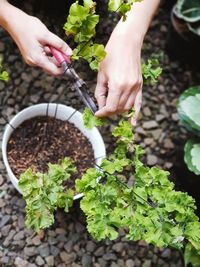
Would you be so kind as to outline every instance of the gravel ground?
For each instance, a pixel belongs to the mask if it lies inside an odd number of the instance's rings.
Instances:
[[[73,209],[66,215],[61,210],[56,213],[56,223],[48,230],[36,235],[24,227],[24,202],[7,178],[2,159],[0,159],[0,240],[0,266],[33,267],[37,266],[76,267],[82,266],[107,267],[179,267],[183,266],[179,252],[168,249],[159,249],[141,242],[129,242],[125,239],[123,231],[120,231],[120,238],[113,242],[108,241],[96,242],[89,236],[85,228],[85,219],[79,207],[78,200],[74,205]],[[156,164],[174,173],[174,168],[177,146],[187,138],[187,133],[178,121],[176,110],[176,101],[181,92],[189,86],[200,84],[200,77],[198,71],[178,61],[169,58],[165,50],[166,44],[166,39],[169,29],[169,15],[166,9],[161,9],[155,19],[144,44],[143,57],[146,58],[153,53],[157,53],[163,68],[163,74],[158,85],[150,87],[144,86],[144,97],[141,118],[135,130],[136,134],[136,141],[144,147],[147,153],[146,161],[150,165]],[[73,89],[73,85],[69,80],[47,76],[40,70],[29,67],[24,64],[15,45],[10,38],[4,31],[0,29],[0,52],[4,55],[6,67],[10,74],[10,81],[6,84],[0,82],[0,106],[1,112],[9,121],[20,109],[41,102],[55,102],[64,103],[79,109],[83,108]],[[85,64],[78,64],[77,69],[93,91],[95,85],[95,77],[88,69]],[[103,22],[100,34],[106,40],[113,24],[111,19],[107,18]],[[109,151],[112,142],[108,131],[112,125],[101,130]],[[0,115],[0,144],[6,121]],[[57,25],[62,25],[63,17],[57,21]],[[55,22],[52,17],[52,21],[46,23],[54,26]],[[43,18],[44,22],[46,18],[39,14]],[[54,32],[60,32],[56,28]],[[25,8],[30,9],[28,4]]]

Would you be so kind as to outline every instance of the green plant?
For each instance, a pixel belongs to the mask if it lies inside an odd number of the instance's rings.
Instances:
[[[131,240],[144,240],[159,247],[164,247],[168,246],[185,251],[185,259],[186,263],[190,262],[195,266],[199,266],[200,256],[200,225],[198,217],[195,214],[195,203],[193,199],[185,193],[181,192],[175,191],[173,183],[168,180],[169,173],[156,167],[149,168],[142,163],[141,158],[144,152],[140,146],[134,144],[134,137],[131,125],[128,120],[124,118],[114,130],[113,135],[118,138],[116,148],[113,154],[103,161],[99,169],[89,169],[82,179],[76,181],[76,187],[78,192],[84,192],[84,196],[81,200],[81,208],[86,215],[87,221],[87,229],[95,239],[99,240],[107,238],[115,240],[118,236],[118,228],[125,228],[127,233],[127,238]],[[126,180],[130,175],[134,175],[134,181],[132,186],[128,186]],[[123,172],[127,175],[125,179]]]
[[[131,125],[129,121],[129,116],[124,116],[114,129],[112,135],[117,138],[115,151],[102,161],[101,165],[88,169],[81,179],[76,179],[76,192],[85,193],[80,203],[81,208],[86,215],[88,233],[89,232],[95,239],[100,240],[108,238],[114,241],[118,236],[118,229],[126,229],[126,235],[129,240],[144,240],[159,247],[172,247],[185,252],[185,263],[191,262],[195,266],[199,266],[200,254],[200,225],[198,217],[195,214],[195,200],[186,193],[175,191],[173,183],[168,180],[169,173],[157,167],[149,168],[142,163],[141,158],[144,153],[143,149],[138,145],[134,144],[134,136]],[[33,173],[30,169],[20,176],[20,186],[27,204],[26,209],[27,216],[26,225],[36,230],[42,229],[48,227],[54,222],[54,218],[53,214],[57,207],[64,207],[66,212],[72,204],[73,192],[70,190],[64,191],[63,182],[70,177],[75,170],[69,159],[65,159],[58,165],[49,164],[49,170],[47,174]],[[127,180],[132,176],[133,181],[132,185],[128,185]]]
[[[142,62],[142,71],[143,79],[145,84],[153,84],[157,82],[159,77],[160,76],[162,72],[162,68],[159,66],[159,62],[158,59],[154,58],[150,59],[148,59],[147,63]]]
[[[84,0],[82,5],[77,1],[71,5],[68,16],[67,21],[64,26],[64,29],[67,35],[74,35],[74,42],[78,44],[76,48],[73,50],[73,54],[72,59],[77,60],[83,57],[90,65],[91,69],[96,70],[98,69],[100,63],[104,58],[106,54],[104,50],[104,46],[93,42],[93,38],[96,33],[96,26],[99,21],[99,16],[95,12],[96,2],[89,0]]]
[[[186,23],[190,31],[191,31],[197,35],[200,36],[200,1],[198,0],[178,0],[176,5],[175,8],[175,12],[176,16],[184,20]]]
[[[103,45],[94,42],[94,38],[96,34],[96,26],[98,25],[100,17],[96,13],[96,2],[91,0],[84,0],[82,5],[77,1],[71,5],[67,19],[67,21],[64,25],[64,30],[68,36],[72,36],[76,46],[73,51],[72,60],[78,60],[81,58],[85,59],[89,64],[90,68],[93,70],[98,70],[100,62],[105,58],[106,54],[105,50]],[[108,10],[110,11],[119,13],[125,21],[126,17],[126,13],[130,10],[132,5],[136,2],[140,2],[143,0],[130,0],[126,1],[120,0],[110,0],[108,3]],[[155,83],[157,79],[161,72],[161,69],[158,65],[158,60],[154,59],[150,59],[147,64],[143,63],[142,68],[144,72],[144,75],[149,76],[146,78],[154,78],[151,80]]]
[[[59,208],[63,208],[67,213],[73,202],[73,197],[74,193],[72,189],[67,189],[63,186],[64,182],[70,178],[72,174],[76,173],[76,169],[73,165],[72,161],[68,158],[64,158],[63,160],[60,160],[58,164],[48,164],[48,172],[46,173],[34,172],[29,168],[20,176],[19,185],[26,203],[26,226],[33,229],[38,232],[40,230],[48,227],[54,223],[54,212]]]
[[[140,2],[143,0],[109,0],[108,4],[108,8],[110,11],[119,13],[123,18],[124,19],[126,19],[126,14],[131,8],[132,4],[134,4],[136,2]]]
[[[94,116],[92,112],[89,108],[85,108],[84,110],[83,117],[84,123],[86,128],[91,129],[95,126],[97,126],[95,127],[101,126],[105,123],[105,119],[101,119]]]
[[[7,81],[8,81],[9,77],[7,72],[3,70],[2,61],[1,57],[0,60],[0,80]]]
[[[198,86],[196,87],[192,87],[185,91],[180,97],[177,106],[179,117],[184,126],[190,131],[194,134],[194,138],[192,140],[188,140],[184,148],[184,159],[189,169],[197,175],[200,175],[200,163],[199,159],[200,151],[200,143],[199,139],[200,131],[200,87]]]

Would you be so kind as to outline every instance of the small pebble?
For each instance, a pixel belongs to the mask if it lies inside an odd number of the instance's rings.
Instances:
[[[158,126],[157,122],[152,120],[153,121],[147,121],[143,123],[143,128],[145,129],[149,129],[156,128]]]
[[[28,261],[21,259],[23,258],[18,257],[14,260],[16,261],[14,262],[16,267],[29,267],[29,262]]]
[[[154,165],[158,162],[158,158],[154,155],[149,155],[151,154],[147,155],[147,163],[149,166],[153,166]]]

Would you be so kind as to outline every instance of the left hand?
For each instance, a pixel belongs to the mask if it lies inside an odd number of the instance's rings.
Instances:
[[[132,120],[132,124],[135,125],[141,107],[142,93],[142,85],[141,62],[141,46],[140,42],[130,42],[129,36],[119,35],[116,29],[112,34],[106,46],[106,50],[107,54],[104,60],[102,61],[97,78],[97,84],[95,92],[95,96],[97,100],[99,107],[99,111],[97,111],[95,115],[98,117],[103,117],[110,116],[114,114],[122,113],[129,110],[134,107],[136,112],[135,116]]]

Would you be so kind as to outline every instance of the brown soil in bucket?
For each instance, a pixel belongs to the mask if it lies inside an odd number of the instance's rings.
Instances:
[[[12,170],[16,177],[19,178],[21,173],[23,173],[26,169],[30,167],[35,171],[46,172],[48,169],[48,163],[58,163],[59,159],[63,159],[65,157],[69,157],[73,160],[78,171],[71,179],[67,181],[66,185],[74,188],[74,179],[79,178],[88,168],[93,167],[95,162],[93,149],[88,139],[71,123],[57,119],[45,116],[33,118],[24,122],[15,130],[11,136],[7,146],[8,156],[8,160]]]

